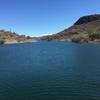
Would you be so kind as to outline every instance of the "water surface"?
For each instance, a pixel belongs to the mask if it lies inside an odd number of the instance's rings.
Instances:
[[[100,100],[100,45],[80,44],[69,43],[63,42],[42,42],[40,43],[30,43],[22,44],[2,45],[0,47],[0,100]]]

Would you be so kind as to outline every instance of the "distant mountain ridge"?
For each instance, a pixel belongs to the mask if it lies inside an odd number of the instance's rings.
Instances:
[[[70,27],[56,34],[55,34],[48,36],[42,37],[42,40],[49,40],[47,41],[56,40],[62,40],[76,42],[82,42],[91,43],[98,42],[96,43],[100,42],[100,14],[94,14],[96,15],[91,15],[80,17],[78,21],[77,21]]]

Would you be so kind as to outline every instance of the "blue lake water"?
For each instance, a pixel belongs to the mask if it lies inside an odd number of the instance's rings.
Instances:
[[[22,44],[2,45],[0,47],[0,100],[100,100],[100,45],[84,44],[78,44],[62,42],[42,42],[40,43],[30,43]]]

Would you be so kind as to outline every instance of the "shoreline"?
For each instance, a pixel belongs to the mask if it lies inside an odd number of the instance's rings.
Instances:
[[[5,45],[12,44],[16,44],[29,43],[35,43],[39,41],[35,40],[27,40],[18,42],[17,40],[6,40],[4,43],[0,44],[1,45]]]
[[[12,41],[8,42],[3,43],[5,44],[0,44],[1,45],[5,45],[18,44],[31,43],[44,42],[42,41],[25,41],[17,42],[19,41],[15,42],[10,42]],[[87,43],[85,42],[74,42],[62,41],[58,40],[58,42],[73,43],[78,44],[88,44],[99,45],[100,43],[100,42],[95,42],[91,41]],[[44,41],[47,42],[53,42],[51,41]]]

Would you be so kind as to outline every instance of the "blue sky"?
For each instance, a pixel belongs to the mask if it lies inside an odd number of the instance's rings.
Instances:
[[[16,32],[20,34],[24,34],[34,36],[40,36],[45,34],[49,34],[56,33],[63,30],[64,29],[72,25],[80,16],[94,14],[99,14],[100,12],[100,0],[0,0],[0,29],[11,30]]]

